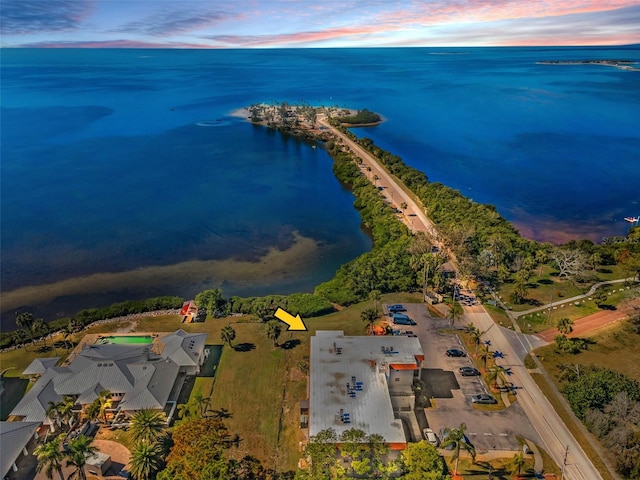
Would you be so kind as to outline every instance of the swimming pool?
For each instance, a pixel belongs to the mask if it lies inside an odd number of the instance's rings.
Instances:
[[[153,342],[153,337],[148,335],[143,336],[139,335],[138,336],[134,335],[131,336],[127,335],[125,336],[103,336],[98,338],[95,344],[149,344]]]

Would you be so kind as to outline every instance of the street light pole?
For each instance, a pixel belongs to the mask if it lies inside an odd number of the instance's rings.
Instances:
[[[566,449],[565,450],[562,467],[560,480],[563,480],[566,466],[569,446],[567,445]]]

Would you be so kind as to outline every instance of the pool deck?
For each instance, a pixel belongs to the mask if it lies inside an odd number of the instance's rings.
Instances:
[[[109,337],[141,337],[146,336],[153,337],[153,342],[147,345],[151,345],[151,352],[155,354],[160,355],[164,347],[162,340],[163,337],[171,333],[172,332],[137,332],[129,334],[115,334],[111,333],[107,334],[103,333],[99,334],[86,334],[78,344],[67,357],[62,364],[62,366],[68,366],[82,351],[85,348],[96,343],[100,338]],[[127,345],[135,345],[140,346],[146,344],[140,343],[131,343]]]

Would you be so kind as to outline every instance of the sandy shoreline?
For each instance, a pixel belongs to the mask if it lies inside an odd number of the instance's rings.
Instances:
[[[192,260],[171,265],[146,267],[130,271],[109,273],[98,273],[59,281],[53,283],[23,287],[0,294],[0,300],[3,312],[11,311],[26,305],[44,305],[60,297],[80,295],[86,295],[137,288],[141,286],[153,288],[209,280],[211,284],[216,286],[226,282],[242,284],[278,283],[301,274],[307,270],[309,259],[316,257],[319,246],[315,240],[295,233],[295,240],[292,246],[286,250],[270,249],[268,253],[257,262],[230,259],[220,260]]]

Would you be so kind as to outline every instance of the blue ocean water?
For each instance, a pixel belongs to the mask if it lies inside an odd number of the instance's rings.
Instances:
[[[596,65],[540,65],[539,60],[624,59],[640,61],[640,48],[517,48],[237,50],[2,50],[1,86],[2,286],[3,291],[96,272],[131,270],[142,266],[171,264],[190,259],[231,258],[258,260],[270,247],[288,248],[295,232],[315,239],[331,251],[319,271],[283,285],[266,285],[264,291],[308,289],[331,276],[338,266],[371,247],[352,205],[353,198],[333,177],[327,152],[229,116],[233,110],[258,102],[281,101],[368,108],[387,118],[379,127],[355,130],[403,158],[409,164],[479,202],[493,204],[527,236],[541,240],[560,241],[625,234],[624,215],[640,215],[640,122],[640,73]]]

